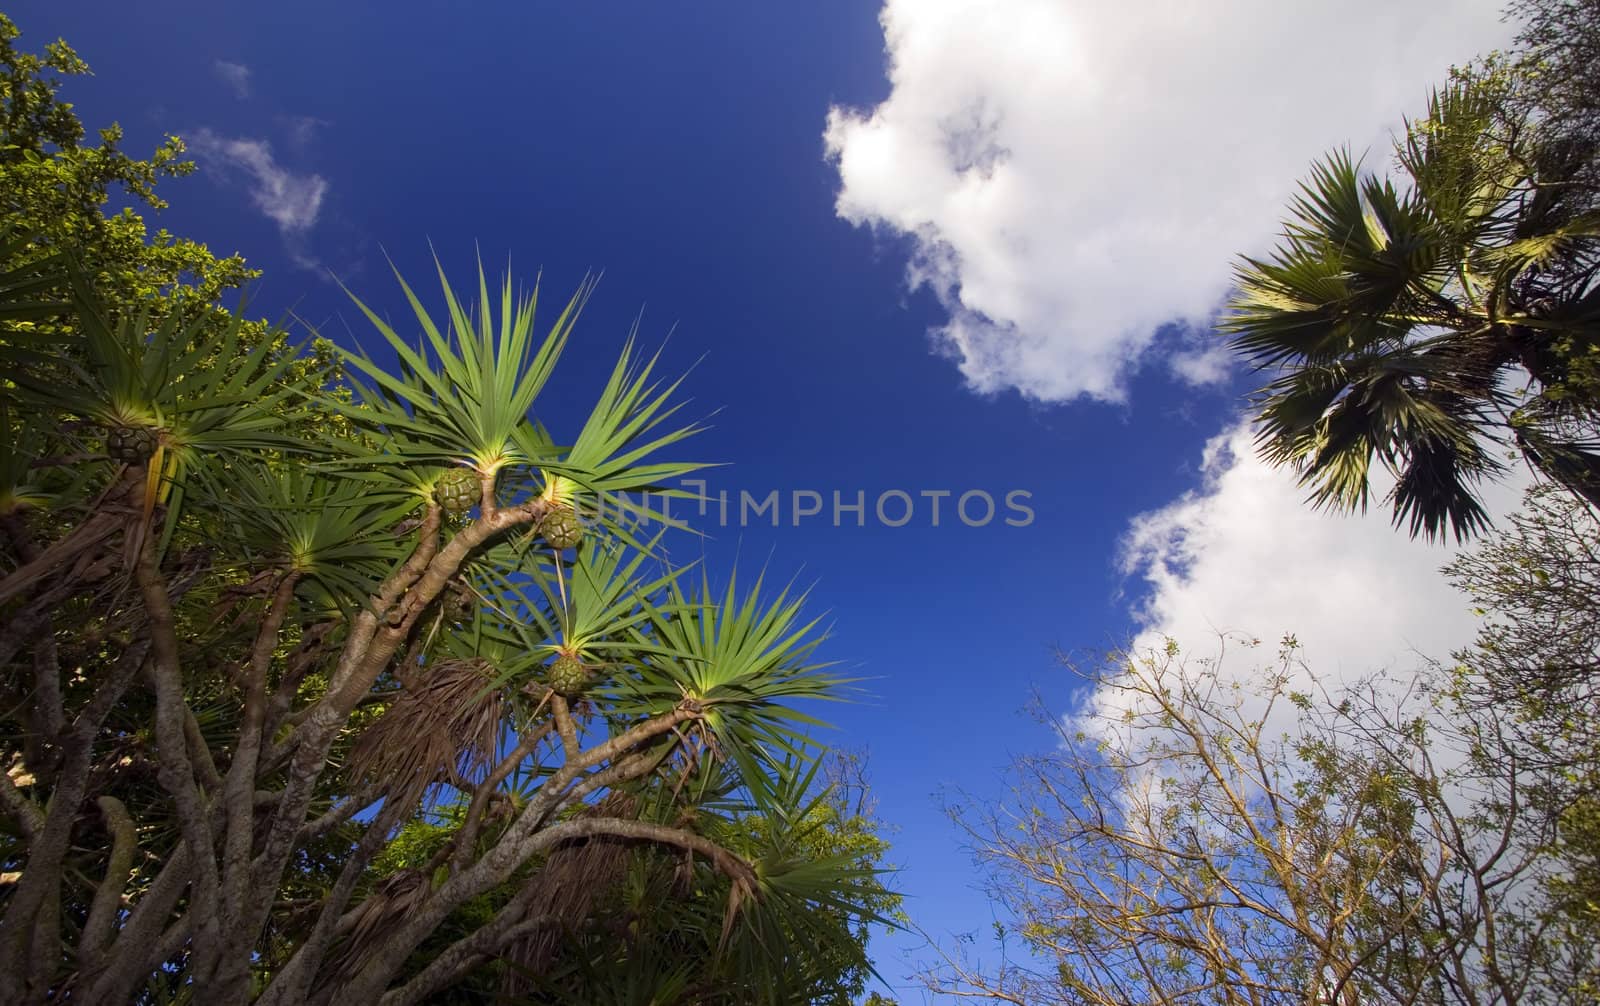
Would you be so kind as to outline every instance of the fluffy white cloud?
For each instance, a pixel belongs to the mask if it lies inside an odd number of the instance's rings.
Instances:
[[[245,65],[217,58],[213,64],[213,73],[234,92],[236,97],[242,100],[248,98],[251,93],[251,69]]]
[[[1159,644],[1163,635],[1204,656],[1213,649],[1219,632],[1255,635],[1270,643],[1287,632],[1297,635],[1310,669],[1336,687],[1384,668],[1404,672],[1419,667],[1424,657],[1442,658],[1471,639],[1478,624],[1470,603],[1438,574],[1457,549],[1412,539],[1389,524],[1387,507],[1377,504],[1365,515],[1337,515],[1311,510],[1290,472],[1271,468],[1256,457],[1249,428],[1243,422],[1211,439],[1204,451],[1202,488],[1132,520],[1122,543],[1122,571],[1142,584],[1140,649]],[[1527,478],[1515,474],[1483,490],[1487,509],[1496,516],[1515,510]],[[1241,673],[1272,655],[1270,651],[1245,657],[1234,668]]]
[[[251,198],[259,210],[275,222],[287,239],[302,234],[316,223],[329,183],[317,174],[300,175],[287,170],[277,162],[267,140],[223,137],[207,129],[200,129],[191,136],[189,142],[197,155],[245,177],[249,181]]]
[[[1184,678],[1218,703],[1236,704],[1242,722],[1261,721],[1265,740],[1294,735],[1301,714],[1287,701],[1267,706],[1268,673],[1278,670],[1278,639],[1293,633],[1301,647],[1286,670],[1290,689],[1336,696],[1348,686],[1371,682],[1389,702],[1416,714],[1429,709],[1411,687],[1412,674],[1472,641],[1480,623],[1469,601],[1439,573],[1459,549],[1412,540],[1389,524],[1387,507],[1376,506],[1366,515],[1335,515],[1311,510],[1290,472],[1268,467],[1256,457],[1250,427],[1243,421],[1217,435],[1204,447],[1201,488],[1133,519],[1121,543],[1122,572],[1139,582],[1141,631],[1132,646],[1136,654],[1160,653],[1168,637],[1179,644]],[[1125,716],[1153,713],[1149,699],[1131,691],[1103,685],[1083,693],[1066,717],[1069,726],[1105,741],[1136,747],[1148,739]],[[1515,510],[1530,477],[1515,468],[1504,483],[1487,485],[1481,495],[1489,512],[1498,518]],[[1128,782],[1127,799],[1162,800],[1153,787],[1161,774],[1153,767]],[[1449,771],[1464,754],[1444,741],[1432,751],[1438,768]],[[1379,498],[1388,486],[1374,486]]]
[[[1401,114],[1416,111],[1450,65],[1504,42],[1513,31],[1499,19],[1504,0],[1349,0],[1339,4],[1249,0],[886,0],[882,15],[892,94],[873,110],[831,109],[824,140],[841,178],[836,211],[846,220],[912,236],[916,250],[909,275],[941,296],[950,319],[934,336],[977,391],[1013,388],[1038,399],[1120,398],[1127,369],[1167,323],[1204,324],[1226,294],[1234,254],[1267,247],[1288,197],[1313,158],[1345,141],[1382,162]],[[1178,347],[1172,353],[1175,372],[1196,382],[1218,376],[1218,359]]]

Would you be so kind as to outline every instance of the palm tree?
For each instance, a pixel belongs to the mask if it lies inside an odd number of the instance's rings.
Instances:
[[[1266,259],[1244,258],[1236,271],[1237,292],[1223,325],[1235,349],[1272,378],[1257,394],[1259,447],[1267,461],[1294,468],[1317,506],[1364,510],[1372,490],[1374,459],[1395,479],[1388,496],[1396,524],[1434,540],[1449,531],[1459,540],[1481,532],[1489,523],[1477,487],[1502,472],[1513,446],[1533,469],[1600,507],[1600,221],[1594,193],[1572,182],[1590,154],[1542,134],[1535,118],[1506,115],[1508,88],[1523,86],[1506,73],[1460,76],[1431,99],[1427,117],[1409,125],[1397,149],[1402,184],[1363,172],[1347,152],[1336,153],[1317,164],[1292,205],[1279,246]]]

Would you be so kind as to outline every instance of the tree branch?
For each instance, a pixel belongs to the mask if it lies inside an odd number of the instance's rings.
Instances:
[[[523,736],[517,746],[489,772],[485,779],[476,787],[463,824],[456,837],[457,844],[452,861],[452,869],[457,870],[469,861],[480,830],[485,809],[500,784],[527,758],[532,754],[551,729],[551,721],[547,721],[533,732]]]
[[[554,916],[545,915],[523,920],[520,915],[525,908],[520,899],[500,911],[493,920],[441,952],[418,974],[399,988],[389,991],[379,1001],[379,1006],[414,1006],[432,994],[452,985],[492,958],[495,954],[521,937],[537,930],[561,924],[564,920]]]
[[[369,825],[344,864],[332,888],[323,900],[317,919],[286,965],[275,974],[270,985],[260,998],[258,1006],[290,1006],[305,1002],[337,929],[343,911],[373,855],[381,848],[394,826],[402,821],[411,808],[388,802]]]
[[[223,788],[226,819],[222,865],[224,884],[222,895],[224,910],[233,918],[244,919],[244,899],[249,895],[255,815],[254,792],[265,719],[269,665],[283,626],[293,602],[299,576],[291,572],[280,579],[254,641],[244,680],[244,713],[236,749]],[[228,937],[233,949],[229,956],[248,960],[248,948],[254,944],[256,934],[239,926]]]
[[[85,793],[91,766],[94,740],[106,716],[127,687],[143,660],[150,644],[140,640],[123,651],[109,674],[74,720],[71,731],[62,737],[62,766],[41,826],[35,829],[33,841],[29,843],[27,863],[0,922],[0,992],[0,1001],[15,1000],[21,995],[19,985],[25,975],[24,956],[31,948],[30,936],[47,899],[53,903],[59,889],[62,862],[70,846],[72,828]]]
[[[564,842],[597,837],[611,837],[671,846],[700,854],[733,880],[736,890],[743,890],[748,897],[758,891],[758,879],[754,868],[734,854],[706,838],[688,831],[642,821],[599,817],[574,819],[551,825],[535,835],[529,845],[529,855],[550,850]],[[390,979],[420,939],[433,929],[440,916],[440,904],[449,904],[458,893],[449,891],[459,878],[451,878],[410,918],[406,920],[356,977],[335,991],[333,1000],[364,1002],[378,999]]]
[[[149,970],[148,962],[154,946],[172,929],[167,925],[173,911],[190,882],[190,854],[187,844],[179,843],[143,896],[135,902],[126,920],[116,932],[115,940],[99,962],[101,969],[98,973],[88,969],[83,976],[87,990],[84,996],[86,1002],[111,1004],[125,1001],[128,988],[142,980]]]
[[[156,732],[160,782],[173,799],[184,844],[189,850],[195,873],[190,893],[191,913],[196,920],[194,973],[197,996],[209,999],[215,990],[211,980],[225,941],[221,926],[214,830],[195,773],[195,764],[190,752],[190,710],[184,697],[180,654],[176,631],[176,620],[160,569],[154,539],[146,538],[134,571],[144,604],[154,653],[150,668],[157,699]]]
[[[271,891],[275,889],[292,849],[293,839],[304,819],[305,809],[339,728],[390,662],[423,610],[444,590],[473,551],[504,531],[542,518],[551,504],[536,498],[479,518],[440,548],[437,533],[443,514],[437,505],[430,505],[423,526],[423,540],[405,565],[383,585],[370,610],[359,614],[327,692],[298,729],[303,735],[291,761],[284,797],[253,869],[257,925],[269,909]],[[378,629],[379,614],[388,623]]]
[[[134,824],[124,804],[115,797],[103,794],[96,801],[112,842],[105,874],[95,893],[89,914],[80,939],[80,956],[83,969],[97,972],[102,961],[129,876],[137,840]]]
[[[0,802],[18,823],[24,838],[30,845],[45,825],[45,816],[34,803],[17,788],[8,771],[0,771]]]

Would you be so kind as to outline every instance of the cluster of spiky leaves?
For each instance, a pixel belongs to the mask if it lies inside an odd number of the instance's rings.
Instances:
[[[592,794],[624,822],[691,833],[757,865],[698,862],[695,890],[723,883],[712,948],[720,968],[783,969],[770,948],[809,925],[807,913],[830,913],[829,939],[855,939],[835,916],[862,917],[866,877],[844,862],[773,858],[739,843],[728,793],[772,821],[793,817],[817,753],[796,700],[837,698],[844,682],[811,657],[821,637],[790,594],[690,582],[645,542],[604,521],[586,526],[577,511],[603,513],[608,494],[637,493],[695,468],[650,457],[694,430],[658,425],[678,407],[629,342],[572,446],[559,447],[531,411],[572,325],[567,315],[535,346],[530,302],[489,298],[480,270],[478,307],[471,314],[442,282],[449,320],[435,325],[407,287],[425,341],[414,348],[373,315],[377,330],[402,362],[397,376],[353,352],[354,395],[308,384],[270,342],[244,346],[237,329],[103,314],[91,279],[76,278],[80,338],[29,342],[5,416],[12,513],[37,535],[76,525],[99,528],[81,547],[104,561],[41,567],[10,551],[0,581],[6,618],[48,616],[67,709],[80,707],[138,648],[149,614],[128,587],[127,557],[149,554],[173,601],[177,661],[189,673],[190,749],[224,775],[252,726],[236,695],[264,687],[264,755],[284,751],[349,679],[339,652],[361,620],[376,612],[407,635],[320,762],[307,816],[334,818],[305,834],[247,953],[259,990],[287,973],[327,991],[358,980],[413,908],[441,896],[445,879],[501,842],[573,752],[673,715],[680,725],[629,750],[628,775]],[[114,797],[135,822],[137,863],[124,896],[136,907],[183,842],[201,840],[162,780],[155,695],[133,686],[115,703],[95,749],[86,800]],[[316,921],[363,829],[336,809],[375,806],[367,841],[478,793],[483,805],[450,828],[446,845],[386,873],[359,869],[345,888],[351,925],[331,934]],[[438,507],[465,515],[438,530],[442,553],[470,538],[452,575],[415,606],[381,607],[382,585],[400,570]],[[127,472],[105,452],[76,450],[91,463],[38,473],[32,461],[73,452],[89,431],[115,424],[162,431],[149,459],[119,447]],[[91,879],[107,875],[106,842],[86,842],[63,877],[62,912],[81,927],[96,893]],[[70,929],[58,959],[28,966],[48,988],[74,980]],[[278,755],[250,783],[258,794],[280,792],[290,766]],[[516,886],[487,891],[449,916],[513,905]],[[24,635],[3,672],[34,675],[42,657]],[[20,785],[20,797],[46,808],[54,783],[43,771]],[[472,540],[477,528],[510,509],[522,530]],[[11,714],[16,736],[46,736],[26,703]],[[569,847],[518,866],[517,883],[531,883]],[[169,985],[195,958],[178,951],[151,979]],[[7,864],[27,862],[26,841],[14,833],[0,852]],[[332,939],[320,961],[295,971],[310,944]],[[495,774],[521,738],[528,746],[508,774]],[[577,799],[552,820],[564,821],[596,804]],[[314,411],[341,417],[337,429],[305,421]],[[561,932],[604,924],[603,919],[567,918]],[[42,748],[18,754],[24,764],[43,764]],[[255,638],[275,617],[283,619],[276,637]],[[494,498],[482,498],[482,475],[493,476]],[[267,828],[272,813],[241,817]]]
[[[40,352],[24,333],[12,333],[0,346],[0,359],[11,363],[7,393],[35,418],[49,416],[67,435],[70,454],[94,449],[77,437],[77,430],[108,428],[105,449],[111,459],[145,468],[143,513],[147,518],[157,501],[170,502],[163,537],[173,533],[190,471],[214,457],[299,451],[302,445],[287,430],[308,389],[288,379],[295,355],[281,352],[275,337],[254,338],[240,317],[220,329],[206,313],[187,320],[176,312],[157,319],[154,302],[133,313],[113,318],[88,277],[75,262],[67,270],[73,294],[73,330],[78,334],[44,337],[39,347],[56,346],[57,352]]]
[[[1266,259],[1245,258],[1237,271],[1238,292],[1223,326],[1242,355],[1274,377],[1259,393],[1259,443],[1267,460],[1296,469],[1316,504],[1347,510],[1366,507],[1375,463],[1393,475],[1393,515],[1415,535],[1467,537],[1487,526],[1477,485],[1503,470],[1500,444],[1512,442],[1535,467],[1600,506],[1600,386],[1583,380],[1600,352],[1600,220],[1579,192],[1562,183],[1577,167],[1548,164],[1533,122],[1508,135],[1503,119],[1503,87],[1494,80],[1464,78],[1433,96],[1427,117],[1410,125],[1397,150],[1405,185],[1363,173],[1346,152],[1318,164],[1293,203],[1280,246]],[[1531,396],[1518,393],[1512,368],[1526,368],[1540,391]]]

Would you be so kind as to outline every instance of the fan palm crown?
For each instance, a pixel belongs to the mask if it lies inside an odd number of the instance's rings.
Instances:
[[[1367,507],[1376,465],[1394,478],[1388,497],[1396,523],[1428,538],[1473,536],[1489,523],[1477,487],[1504,470],[1505,447],[1512,443],[1535,469],[1600,506],[1600,396],[1573,379],[1600,351],[1600,216],[1560,182],[1573,166],[1544,156],[1535,132],[1506,134],[1499,84],[1464,76],[1432,96],[1427,117],[1409,124],[1396,153],[1404,185],[1363,172],[1348,152],[1337,152],[1316,165],[1293,203],[1278,247],[1265,259],[1245,257],[1236,270],[1237,292],[1223,325],[1237,351],[1272,378],[1258,393],[1259,444],[1266,460],[1295,469],[1317,505],[1348,511]],[[1519,388],[1518,367],[1532,380]]]

